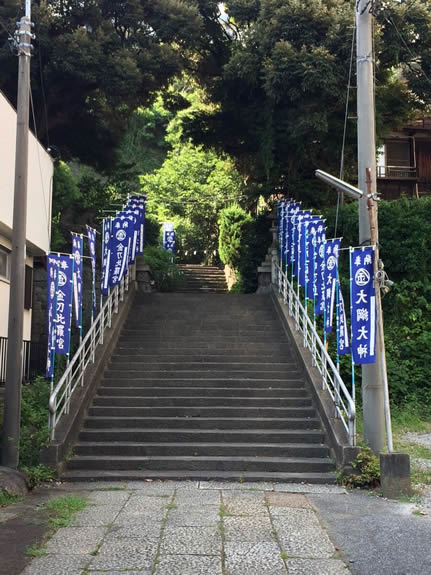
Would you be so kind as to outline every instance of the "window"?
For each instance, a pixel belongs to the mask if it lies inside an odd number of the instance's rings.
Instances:
[[[391,166],[408,167],[412,166],[411,159],[411,153],[410,140],[395,140],[386,142],[386,165]]]
[[[25,289],[24,308],[28,310],[32,308],[32,299],[33,277],[33,268],[26,265],[25,268]]]
[[[10,251],[0,245],[0,278],[6,279],[10,279]]]

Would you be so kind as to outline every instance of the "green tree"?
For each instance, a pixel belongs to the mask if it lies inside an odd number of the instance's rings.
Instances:
[[[229,19],[224,24],[230,38],[228,59],[217,71],[217,79],[212,78],[207,87],[215,106],[212,111],[197,111],[185,127],[185,133],[196,142],[222,149],[235,158],[241,172],[249,178],[250,188],[270,196],[274,190],[302,196],[308,188],[311,192],[319,185],[314,180],[314,169],[318,167],[337,173],[340,159],[355,10],[355,3],[342,0],[298,0],[290,2],[283,0],[228,0],[225,4]],[[410,16],[410,6],[389,8],[400,24],[405,16],[406,22],[398,30],[414,43],[413,49],[399,47],[402,42],[389,18],[387,3],[384,14],[379,12],[376,29],[377,124],[380,136],[407,119],[413,110],[430,103],[429,85],[417,66],[428,69],[430,53],[430,9],[423,2]],[[356,174],[355,155],[356,132],[355,123],[348,122],[345,164],[346,174]],[[408,87],[400,75],[393,71],[400,62],[409,81]],[[354,115],[356,105],[354,89],[351,93],[350,109]]]
[[[134,0],[128,1],[98,0],[81,2],[77,0],[46,0],[32,4],[36,36],[34,57],[32,61],[32,85],[38,123],[38,133],[46,143],[48,130],[50,140],[60,148],[63,158],[77,157],[82,161],[106,168],[112,166],[113,153],[123,133],[127,119],[138,106],[150,104],[155,93],[181,71],[189,60],[192,47],[203,41],[204,19],[197,3],[177,0]],[[3,48],[0,52],[1,86],[11,100],[15,101],[17,68],[16,59],[10,51]],[[0,9],[0,19],[13,32],[17,20],[22,14],[22,0],[7,0]],[[0,28],[0,44],[7,48],[7,34]]]

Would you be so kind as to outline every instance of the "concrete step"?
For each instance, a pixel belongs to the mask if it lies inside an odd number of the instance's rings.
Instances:
[[[324,435],[321,431],[312,429],[299,430],[291,429],[208,429],[178,428],[174,429],[164,428],[85,428],[79,433],[79,441],[126,442],[209,442],[232,443],[250,442],[255,443],[305,443],[322,444],[324,440]]]
[[[237,351],[232,353],[227,350],[214,350],[204,353],[194,350],[185,350],[181,353],[175,353],[170,350],[161,349],[151,352],[144,348],[137,348],[133,349],[117,347],[116,352],[112,356],[111,363],[125,363],[138,360],[145,362],[149,360],[158,361],[168,361],[175,362],[184,360],[192,362],[197,362],[201,363],[221,361],[234,362],[267,363],[272,361],[294,363],[294,357],[288,352],[281,351],[267,352],[264,357],[247,353],[245,349],[242,353]]]
[[[97,395],[92,403],[96,406],[137,407],[162,406],[178,406],[182,407],[195,406],[218,406],[222,407],[226,405],[242,407],[269,407],[273,406],[286,407],[306,407],[311,406],[311,399],[307,398],[275,397],[264,397],[260,396],[252,397],[239,396],[233,397],[228,396],[214,397],[191,396],[189,397],[173,396],[167,397],[144,397],[124,396],[118,397]]]
[[[137,350],[139,354],[143,352],[150,353],[172,354],[175,353],[180,354],[187,353],[192,354],[200,352],[204,354],[208,353],[212,354],[217,353],[221,354],[227,351],[236,354],[240,353],[249,354],[255,353],[263,356],[267,353],[272,353],[283,352],[290,353],[291,349],[286,343],[274,343],[269,345],[266,343],[250,343],[244,342],[240,343],[228,342],[223,340],[210,342],[206,341],[194,342],[187,342],[180,340],[168,342],[158,341],[148,341],[144,343],[137,338],[136,340],[132,339],[128,342],[119,341],[116,349],[118,354],[124,351],[129,354],[134,354]]]
[[[150,370],[117,370],[109,369],[104,376],[104,381],[113,380],[115,381],[124,380],[132,381],[153,379],[164,379],[165,381],[171,379],[188,379],[189,381],[212,380],[212,381],[221,379],[233,381],[237,379],[262,380],[280,383],[282,388],[284,382],[289,379],[297,379],[301,374],[297,371],[273,371],[267,372],[243,371],[237,371],[235,375],[226,370],[214,370],[209,371],[201,370],[186,370],[178,369],[174,372],[172,371]]]
[[[223,369],[223,371],[229,370],[233,376],[237,371],[244,371],[244,368],[255,373],[263,373],[282,372],[287,373],[298,372],[296,364],[292,362],[262,362],[258,363],[242,361],[243,362],[230,362],[223,359],[211,362],[191,362],[185,358],[183,362],[161,361],[141,361],[138,357],[134,360],[124,364],[124,363],[111,362],[108,369],[109,373],[114,373],[132,370],[135,371],[154,371],[158,370],[161,372],[172,371],[176,372],[180,369],[181,370],[205,372]]]
[[[104,386],[98,389],[98,396],[121,397],[163,397],[167,396],[186,397],[194,397],[198,395],[201,397],[266,397],[301,398],[308,397],[305,389],[290,389],[274,387],[247,388],[245,387],[200,387],[195,386],[191,387],[168,387],[164,386],[150,387],[124,387]]]
[[[256,482],[297,483],[314,484],[336,484],[337,480],[335,472],[319,473],[261,472],[252,472],[244,470],[239,473],[230,471],[198,471],[194,470],[188,471],[165,471],[133,470],[84,470],[69,470],[64,473],[63,480],[71,482],[106,481],[115,482],[134,481],[142,481],[148,479],[156,480],[201,481],[230,481],[239,483]]]
[[[295,458],[283,457],[261,457],[195,456],[111,456],[107,457],[101,456],[76,456],[69,464],[69,469],[112,469],[131,470],[135,469],[148,470],[181,470],[240,471],[245,470],[250,471],[315,472],[330,472],[333,468],[333,463],[329,458],[299,457]]]
[[[152,379],[132,378],[134,379],[124,379],[108,378],[104,380],[100,389],[115,387],[116,388],[138,387],[142,388],[155,387],[166,387],[173,388],[190,387],[209,388],[213,387],[222,388],[248,388],[252,386],[255,390],[275,387],[293,391],[293,396],[298,389],[305,394],[304,382],[296,378],[288,378],[280,380],[255,379],[241,379],[237,378],[233,379],[197,379],[195,380],[187,378],[164,378],[162,376]]]
[[[132,408],[132,414],[128,408],[110,408],[92,407],[89,412],[89,416],[85,421],[86,429],[141,428],[198,429],[277,429],[292,430],[319,429],[320,423],[312,410],[301,414],[296,417],[296,413],[289,412],[285,417],[275,417],[281,413],[276,413],[271,418],[271,410],[267,414],[259,412],[241,417],[235,417],[230,414],[213,417],[207,414],[176,415],[172,413],[163,413],[163,408],[157,408],[153,410],[149,408]],[[140,409],[144,410],[141,415]]]
[[[301,457],[324,458],[329,457],[329,449],[323,444],[241,443],[171,442],[119,442],[87,441],[76,444],[74,453],[79,456],[120,456],[124,457],[185,456],[191,457],[218,456],[235,456],[240,452],[242,456],[253,457]]]

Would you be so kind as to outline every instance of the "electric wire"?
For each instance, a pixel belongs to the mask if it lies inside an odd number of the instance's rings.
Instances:
[[[419,62],[418,57],[419,56],[415,55],[406,42],[403,37],[401,33],[393,20],[389,16],[385,16],[388,23],[392,24],[397,34],[410,55],[417,63],[421,72],[422,72],[426,80],[431,84],[431,80],[429,76],[428,76]]]
[[[341,154],[340,163],[340,167],[339,178],[343,180],[344,170],[344,163],[345,145],[347,129],[348,112],[350,93],[353,62],[354,47],[355,43],[356,23],[354,23],[352,35],[351,50],[348,81],[347,88],[346,100],[345,113],[343,133]],[[337,199],[336,215],[334,233],[336,235],[338,226],[339,212],[341,196],[342,192],[338,192]]]

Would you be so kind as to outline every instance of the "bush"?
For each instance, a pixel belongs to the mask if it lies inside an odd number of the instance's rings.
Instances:
[[[156,246],[159,241],[161,226],[155,217],[146,215],[145,220],[144,232],[145,238],[145,246]]]
[[[180,273],[176,264],[171,262],[172,254],[166,250],[162,248],[154,246],[149,246],[145,248],[144,257],[145,262],[151,267],[152,276],[155,282],[155,286],[158,291],[165,292],[173,291],[181,285],[183,281],[182,275]]]
[[[232,268],[237,269],[240,263],[243,250],[244,235],[247,225],[252,221],[250,216],[241,208],[236,204],[222,210],[219,217],[219,254],[222,262]]]
[[[50,393],[50,384],[44,377],[37,377],[31,384],[22,386],[21,413],[21,422],[19,456],[19,467],[29,475],[31,486],[38,483],[38,477],[43,476],[44,480],[49,475],[52,479],[52,470],[48,472],[46,466],[40,466],[40,453],[47,445],[49,440],[48,419],[48,405]]]
[[[358,455],[352,463],[352,466],[354,473],[342,476],[341,481],[344,485],[351,488],[358,487],[364,488],[369,487],[377,487],[380,483],[380,466],[378,458],[376,457],[368,446],[362,446]]]

